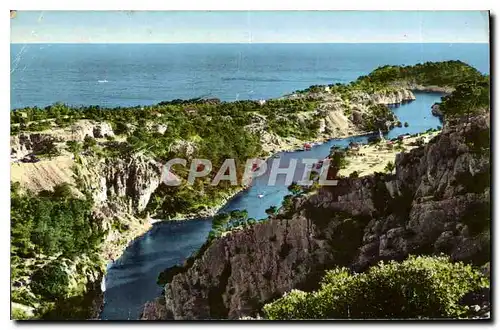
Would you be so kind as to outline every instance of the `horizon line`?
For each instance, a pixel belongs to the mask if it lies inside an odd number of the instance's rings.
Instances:
[[[409,42],[385,41],[363,42],[351,42],[347,41],[337,42],[57,42],[59,41],[51,42],[10,42],[10,44],[160,44],[164,45],[181,44],[485,44],[489,45],[491,43],[489,41],[485,42],[479,41],[450,41],[428,42]]]

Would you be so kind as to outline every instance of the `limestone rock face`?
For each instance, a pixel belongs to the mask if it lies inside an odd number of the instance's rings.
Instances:
[[[83,141],[87,136],[94,138],[102,138],[115,136],[112,128],[110,124],[106,122],[95,122],[88,120],[80,120],[72,125],[71,129],[70,127],[71,137],[70,135],[71,140]]]
[[[170,147],[171,151],[176,153],[179,154],[184,155],[187,157],[191,157],[194,153],[196,150],[196,143],[190,141],[180,140],[176,140],[178,141],[174,141]]]
[[[156,126],[156,131],[160,134],[164,134],[167,130],[167,125],[159,124],[157,125]]]
[[[88,136],[94,138],[102,138],[115,136],[112,128],[110,124],[106,122],[95,122],[88,120],[79,120],[69,128],[49,130],[38,133],[32,133],[28,132],[19,134],[11,137],[11,159],[20,159],[29,154],[39,152],[47,148],[50,144],[57,143],[63,143],[67,141],[77,141],[81,142]]]
[[[415,100],[415,96],[410,90],[406,89],[401,89],[394,92],[384,93],[375,93],[369,96],[369,99],[378,104],[384,104],[388,105],[397,104],[413,100]]]
[[[29,154],[38,152],[45,149],[48,146],[52,144],[56,141],[54,137],[48,134],[38,133],[22,133],[15,136],[11,136],[10,140],[11,152],[11,159],[15,160],[20,159]]]
[[[327,87],[318,92],[293,94],[283,97],[289,99],[314,99],[318,101],[318,105],[316,109],[304,112],[294,113],[292,118],[287,114],[278,114],[280,119],[292,121],[307,122],[318,120],[319,126],[317,136],[312,138],[315,141],[321,141],[372,132],[374,129],[373,124],[378,129],[385,131],[396,123],[397,119],[389,110],[386,115],[373,118],[371,108],[375,104],[388,105],[404,103],[416,99],[411,90],[403,88],[396,88],[383,92],[369,93],[361,91],[350,91],[349,100],[344,100],[341,95],[332,91]],[[273,152],[295,149],[305,142],[291,137],[283,138],[268,130],[266,116],[253,114],[252,123],[246,126],[246,129],[259,135],[264,152]],[[367,126],[368,122],[373,123]]]
[[[139,212],[145,209],[152,194],[160,184],[162,175],[162,164],[142,155],[135,155],[127,158],[111,159],[102,160],[91,175],[92,180],[93,196],[97,202],[104,203],[117,198],[125,199],[131,209],[132,212]]]
[[[194,263],[175,276],[165,289],[165,304],[167,311],[162,317],[184,319],[238,318],[255,315],[264,304],[295,288],[307,290],[314,289],[325,270],[338,266],[346,266],[360,272],[381,260],[401,260],[412,254],[426,254],[447,253],[452,259],[483,264],[489,260],[489,231],[488,226],[490,193],[489,174],[489,154],[477,153],[464,138],[470,133],[489,132],[489,114],[471,119],[471,123],[446,128],[425,146],[400,155],[396,161],[396,175],[378,175],[340,180],[338,186],[321,188],[315,195],[294,198],[292,206],[267,221],[215,240]]]
[[[443,114],[438,103],[435,103],[431,108],[431,112],[434,116],[443,118]]]

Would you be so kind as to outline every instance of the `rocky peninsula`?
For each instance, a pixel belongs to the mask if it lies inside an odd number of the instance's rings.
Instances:
[[[338,186],[321,188],[313,193],[295,198],[291,207],[283,209],[267,221],[233,233],[217,240],[186,270],[174,276],[166,286],[164,301],[157,301],[161,315],[151,315],[151,304],[147,310],[151,318],[196,319],[225,318],[236,319],[246,316],[256,316],[264,304],[295,288],[310,290],[314,288],[324,270],[341,265],[360,272],[382,260],[402,260],[410,254],[433,254],[446,253],[453,259],[481,265],[489,261],[489,234],[488,215],[490,196],[489,176],[490,170],[488,154],[477,154],[466,142],[469,134],[478,136],[489,129],[489,114],[473,118],[472,122],[445,126],[443,130],[426,145],[397,155],[394,174],[373,174],[357,178],[343,178]]]
[[[36,108],[17,109],[11,112],[11,188],[13,228],[13,303],[23,312],[22,318],[57,318],[76,319],[96,317],[87,308],[100,300],[97,287],[104,273],[107,261],[117,258],[128,243],[149,228],[152,219],[172,219],[185,216],[210,215],[242,187],[221,186],[213,187],[200,180],[194,190],[184,185],[172,188],[162,184],[164,162],[171,158],[208,158],[217,168],[230,153],[235,156],[239,171],[247,158],[266,157],[275,152],[297,148],[305,143],[377,131],[386,131],[398,123],[388,105],[412,101],[415,97],[407,83],[422,67],[382,67],[348,85],[313,86],[275,100],[222,102],[216,99],[173,100],[146,107],[103,109],[96,107],[72,108],[60,103],[43,109]],[[362,268],[383,257],[407,256],[413,245],[421,246],[419,239],[408,240],[405,235],[409,229],[399,223],[395,214],[381,211],[373,200],[373,190],[383,181],[388,192],[386,203],[410,189],[416,214],[410,228],[418,238],[420,230],[456,246],[471,246],[456,259],[474,258],[484,246],[474,237],[462,233],[465,229],[436,210],[446,228],[440,231],[424,221],[429,214],[418,212],[422,199],[430,203],[431,194],[444,194],[430,206],[440,207],[462,205],[487,199],[489,192],[460,195],[451,183],[453,166],[460,166],[454,150],[462,156],[464,175],[482,175],[489,162],[472,160],[460,136],[460,131],[450,126],[439,135],[440,145],[414,149],[396,159],[396,176],[368,176],[356,179],[345,179],[338,192],[321,189],[313,196],[297,198],[292,209],[244,231],[229,235],[214,242],[193,267],[176,276],[166,289],[166,310],[171,318],[239,317],[254,314],[262,304],[292,288],[300,286],[305,278],[313,278],[323,269],[334,264],[345,264]],[[26,220],[29,213],[37,228],[51,228],[42,224],[48,219],[42,213],[47,209],[65,209],[64,222],[80,216],[91,244],[84,244],[79,237],[69,241],[78,228],[64,227],[58,232],[43,232],[37,235],[48,238],[42,247],[30,242],[29,232],[23,234],[23,228],[34,230]],[[340,221],[353,228],[359,240],[335,238],[341,228],[336,220],[325,225],[324,230],[313,224],[314,216],[305,213],[304,207],[313,212],[352,212],[353,221]],[[437,63],[445,78],[449,70],[462,69],[464,78],[481,76],[476,70],[459,61]],[[388,236],[408,248],[391,253],[389,246],[374,254],[375,243],[388,242]],[[332,240],[342,242],[342,252],[332,255],[322,250]],[[267,271],[259,272],[251,259],[262,254]],[[253,281],[243,280],[231,271],[232,267],[242,267],[242,275],[257,276]],[[433,85],[454,88],[460,81],[445,81]],[[76,246],[82,246],[81,257],[68,262],[75,254]],[[75,213],[79,208],[70,206],[84,204],[85,214]],[[74,298],[76,307],[59,302]],[[447,169],[435,174],[438,162]],[[424,78],[418,86],[434,86]],[[383,219],[367,219],[378,211]],[[354,257],[358,247],[368,252]],[[188,175],[180,169],[176,174],[183,179]],[[62,280],[54,285],[48,283],[54,278]],[[217,257],[217,262],[205,263]],[[485,123],[479,120],[474,125]]]

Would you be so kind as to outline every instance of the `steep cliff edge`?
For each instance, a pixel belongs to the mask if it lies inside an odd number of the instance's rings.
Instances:
[[[339,92],[326,86],[317,90],[291,94],[283,98],[291,100],[314,100],[318,102],[318,106],[312,111],[302,113],[295,121],[318,122],[317,132],[312,140],[318,141],[368,133],[379,130],[385,131],[397,124],[397,119],[387,106],[413,101],[415,97],[411,90],[403,88],[396,88],[386,91],[367,92],[360,90],[350,90],[346,92]],[[271,152],[286,149],[293,149],[299,147],[305,142],[293,137],[284,138],[265,129],[266,122],[264,118],[257,123],[249,126],[251,130],[256,132],[261,136],[261,140],[264,150]],[[292,120],[290,116],[282,115],[283,120],[288,121]]]
[[[342,179],[338,186],[321,188],[315,195],[296,197],[291,208],[284,210],[266,222],[257,224],[245,230],[235,232],[215,241],[189,268],[174,276],[165,289],[166,317],[177,319],[237,318],[258,313],[263,305],[293,288],[313,290],[324,270],[339,265],[348,266],[360,272],[380,260],[402,259],[411,254],[428,254],[447,253],[452,259],[482,264],[489,260],[489,225],[490,185],[489,146],[489,113],[452,126],[447,124],[443,131],[425,146],[399,155],[396,160],[396,175],[378,174],[355,179]]]
[[[98,149],[89,148],[70,151],[68,147],[76,141],[89,141],[88,138],[101,139],[105,136],[115,136],[108,123],[103,122],[90,125],[88,121],[81,121],[66,129],[40,133],[24,133],[10,138],[15,142],[12,146],[13,159],[24,156],[24,153],[38,152],[49,146],[57,151],[58,156],[41,156],[34,162],[24,160],[11,162],[11,181],[22,190],[22,195],[33,196],[30,204],[45,203],[47,208],[53,208],[50,218],[62,212],[70,212],[63,206],[52,206],[51,201],[57,202],[58,197],[53,195],[57,191],[66,191],[65,202],[68,206],[75,202],[80,208],[79,212],[88,212],[88,216],[77,218],[80,213],[75,210],[75,217],[62,218],[72,225],[72,221],[84,221],[92,227],[90,231],[101,237],[87,244],[87,250],[78,251],[78,257],[47,253],[37,254],[32,258],[23,258],[22,263],[16,258],[15,267],[16,275],[13,281],[14,302],[31,312],[26,315],[51,319],[56,318],[97,318],[102,304],[101,280],[104,275],[106,263],[119,257],[127,245],[150,228],[150,222],[144,211],[153,193],[161,182],[163,165],[152,158],[139,153],[132,153],[114,157],[100,154]],[[62,298],[50,296],[36,296],[32,293],[43,283],[52,280],[30,280],[42,270],[49,269],[49,264],[63,270],[65,274],[55,280],[57,284],[49,284],[69,292],[63,297],[74,302],[75,306],[64,304]],[[74,243],[85,239],[85,230],[67,231],[65,236],[55,229],[51,239],[57,242],[63,237],[72,237]],[[17,213],[16,223],[27,216],[18,204],[13,210],[22,213]],[[39,210],[34,208],[36,220],[44,219]],[[57,226],[45,223],[43,228],[52,228]],[[42,196],[52,196],[44,200]]]

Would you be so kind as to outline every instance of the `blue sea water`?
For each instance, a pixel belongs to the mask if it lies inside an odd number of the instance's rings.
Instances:
[[[210,219],[199,219],[178,222],[174,221],[155,224],[153,228],[130,245],[119,259],[109,268],[105,281],[106,290],[105,295],[105,304],[100,318],[114,320],[137,319],[144,304],[160,295],[163,289],[156,284],[159,273],[169,267],[180,264],[204,243],[211,228]],[[267,217],[265,210],[272,206],[280,206],[284,197],[289,194],[286,182],[286,176],[278,175],[275,185],[268,185],[272,161],[278,160],[281,168],[288,167],[291,159],[297,159],[297,166],[294,175],[294,181],[299,181],[302,177],[304,169],[301,159],[313,159],[320,160],[329,155],[331,146],[347,147],[351,141],[367,143],[367,136],[356,136],[343,139],[333,139],[308,151],[285,152],[279,153],[279,159],[270,158],[267,162],[267,170],[265,174],[254,179],[250,188],[242,192],[229,201],[219,212],[228,212],[235,210],[247,210],[249,218],[262,219]],[[415,93],[416,100],[393,109],[395,113],[402,122],[409,122],[409,127],[395,128],[386,134],[386,138],[393,138],[401,134],[423,132],[430,128],[435,128],[441,124],[438,118],[431,115],[431,105],[440,100],[441,94],[437,93]]]
[[[45,106],[58,102],[74,105],[124,106],[153,104],[165,100],[199,97],[216,97],[223,100],[260,99],[272,98],[317,84],[343,83],[351,81],[382,65],[409,65],[427,61],[462,60],[485,73],[489,72],[489,44],[428,44],[11,44],[11,109],[29,106]]]
[[[99,45],[94,44],[22,45],[11,45],[11,108],[30,106],[45,106],[59,101],[73,105],[127,106],[153,104],[164,100],[198,97],[215,97],[225,100],[274,98],[311,85],[349,82],[381,65],[414,64],[427,61],[462,60],[484,73],[489,73],[489,47],[485,44],[192,44],[160,45],[156,44],[134,45],[129,44]],[[110,266],[105,281],[105,303],[101,319],[125,320],[138,318],[143,304],[161,294],[162,288],[156,284],[157,275],[166,268],[181,263],[204,243],[211,227],[210,218],[187,221],[160,223],[135,241],[124,251],[123,255]],[[252,187],[232,199],[222,210],[246,209],[250,216],[258,219],[266,216],[265,211],[270,205],[280,205],[284,196],[288,193],[283,177],[278,177],[276,186],[267,186],[267,174],[254,180]],[[431,115],[430,106],[442,96],[435,93],[416,93],[416,100],[393,110],[402,122],[407,121],[411,126],[392,129],[387,135],[390,139],[400,134],[421,132],[439,125],[439,120]],[[367,137],[352,137],[347,139],[333,140],[307,151],[279,154],[284,166],[293,158],[325,158],[333,145],[346,146],[352,141],[365,142]]]

